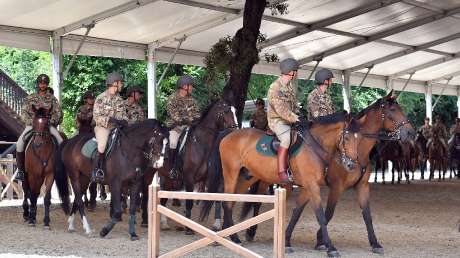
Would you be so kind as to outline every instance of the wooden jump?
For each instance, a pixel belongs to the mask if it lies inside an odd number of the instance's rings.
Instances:
[[[202,193],[160,191],[160,188],[154,179],[154,183],[149,188],[149,208],[148,241],[148,256],[151,258],[162,257],[176,257],[187,254],[198,249],[216,242],[226,247],[232,251],[245,257],[263,257],[256,253],[233,242],[225,238],[233,234],[273,218],[274,220],[274,234],[273,257],[284,258],[285,248],[285,237],[286,189],[275,189],[275,196],[238,194]],[[274,203],[274,208],[257,216],[220,231],[215,232],[167,208],[160,205],[160,198],[168,198],[196,200],[221,201],[255,202]],[[164,215],[204,236],[204,238],[168,252],[160,256],[160,214]]]
[[[23,194],[21,185],[13,181],[15,176],[14,169],[14,165],[16,162],[12,154],[7,154],[7,158],[0,158],[0,183],[3,183],[5,186],[0,193],[0,200],[2,200],[6,194],[6,199],[10,200],[13,199],[13,192],[15,192],[19,199]]]

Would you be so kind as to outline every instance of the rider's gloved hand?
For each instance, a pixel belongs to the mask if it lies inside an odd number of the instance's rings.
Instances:
[[[124,127],[128,126],[128,122],[125,120],[117,119],[113,117],[110,117],[109,119],[109,123],[110,123],[118,127]]]

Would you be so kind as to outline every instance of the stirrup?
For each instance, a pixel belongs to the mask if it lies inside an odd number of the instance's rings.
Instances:
[[[104,179],[105,174],[103,170],[100,168],[96,168],[98,169],[93,170],[91,181],[97,183],[102,183]]]
[[[176,169],[174,168],[172,169],[171,169],[169,173],[169,177],[172,179],[176,179],[178,178],[178,174]]]
[[[20,181],[24,181],[25,179],[25,175],[24,171],[18,169],[17,172],[16,176],[15,177],[16,180]]]

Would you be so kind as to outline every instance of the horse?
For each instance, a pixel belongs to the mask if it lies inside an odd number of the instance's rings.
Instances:
[[[415,171],[417,168],[417,164],[420,157],[420,150],[417,145],[416,145],[414,140],[410,140],[406,142],[398,141],[398,142],[401,148],[403,156],[401,160],[401,165],[403,173],[404,172],[408,184],[410,183],[410,178],[409,177],[411,171],[412,173],[412,177],[411,179],[414,180],[415,178]]]
[[[418,164],[420,171],[422,181],[424,178],[424,173],[427,167],[428,153],[427,145],[428,139],[425,138],[421,132],[418,132],[415,139],[415,143],[417,147],[419,150],[419,159]]]
[[[178,146],[178,153],[176,162],[179,162],[179,174],[183,179],[184,187],[187,192],[194,192],[195,185],[206,181],[208,172],[207,166],[211,149],[218,133],[226,129],[232,129],[238,127],[238,123],[236,117],[236,109],[223,100],[218,100],[208,105],[204,110],[200,118],[184,133],[186,137],[181,137],[182,139]],[[193,207],[193,200],[186,200],[185,214],[187,218],[191,218],[191,211]],[[217,210],[216,215],[216,219],[214,227],[220,228],[220,211],[217,205]],[[193,231],[186,227],[185,232],[188,235],[193,234]],[[169,166],[165,166],[159,169],[169,171]],[[166,204],[167,198],[160,201],[162,205]],[[147,217],[145,212],[145,219]]]
[[[303,141],[296,155],[290,158],[290,166],[295,183],[306,193],[305,197],[312,200],[315,213],[326,238],[328,237],[324,214],[321,206],[320,185],[327,184],[323,175],[327,169],[326,164],[330,157],[336,159],[350,170],[356,166],[357,150],[357,143],[361,137],[355,121],[347,115],[339,113],[322,118],[313,123],[309,129],[305,129],[305,125],[300,126],[300,131],[297,135]],[[277,173],[277,158],[262,155],[257,152],[256,145],[259,139],[263,136],[265,132],[252,128],[235,131],[224,137],[215,151],[219,151],[221,155],[215,155],[220,159],[210,161],[223,165],[210,174],[208,180],[208,192],[217,192],[219,187],[218,182],[223,179],[225,193],[244,192],[250,186],[259,180],[269,184],[280,183]],[[224,223],[223,228],[227,228],[233,225],[232,210],[235,202],[225,202],[223,206],[224,210]],[[200,219],[204,220],[209,213],[212,202],[204,202],[201,213]],[[248,169],[251,179],[239,177],[242,168]],[[338,253],[333,245],[329,244],[328,254],[336,256]],[[239,236],[235,234],[230,237],[234,243],[241,243]]]
[[[387,168],[388,161],[391,161],[392,165],[392,179],[391,183],[394,184],[395,178],[395,170],[397,174],[397,184],[401,183],[402,173],[404,166],[404,153],[400,143],[396,141],[382,141],[377,147],[379,155],[378,156],[378,161],[375,168],[376,173],[375,176],[375,181],[377,178],[377,172],[380,167],[382,170],[382,183],[385,184],[385,172]],[[405,173],[407,182],[409,182],[409,177]]]
[[[168,131],[156,120],[150,119],[124,127],[118,127],[114,129],[114,133],[119,136],[106,160],[106,175],[104,180],[104,184],[108,184],[111,192],[111,206],[110,210],[111,220],[100,230],[100,236],[104,237],[111,231],[117,222],[121,220],[121,195],[123,186],[129,186],[131,200],[130,205],[129,232],[131,240],[137,240],[138,236],[135,232],[135,221],[136,203],[142,183],[143,173],[149,165],[157,168],[162,167],[164,160],[164,155],[168,139]],[[63,170],[65,181],[69,176],[75,196],[71,214],[69,218],[69,231],[74,231],[74,213],[78,210],[80,214],[86,234],[90,234],[92,231],[84,212],[84,206],[82,200],[82,194],[87,188],[91,177],[92,161],[81,154],[81,150],[84,144],[93,137],[91,135],[83,134],[69,140],[62,149],[62,161],[65,167]]]
[[[455,133],[453,137],[453,140],[450,147],[449,157],[451,158],[449,160],[451,173],[449,178],[452,178],[452,172],[458,177],[460,177],[460,133]],[[456,165],[456,167],[454,167],[454,162]]]
[[[350,171],[341,163],[334,159],[329,162],[329,168],[324,180],[330,188],[325,215],[326,225],[332,219],[336,205],[342,193],[349,188],[354,188],[357,194],[358,202],[361,208],[364,221],[366,225],[368,235],[368,239],[374,253],[383,253],[384,249],[377,240],[373,226],[369,200],[369,180],[372,165],[370,161],[370,154],[376,143],[377,139],[386,139],[407,141],[412,139],[415,132],[395,99],[390,92],[386,97],[380,99],[359,113],[356,118],[360,126],[360,131],[363,137],[359,142],[358,151],[358,165]],[[290,239],[295,226],[307,202],[307,193],[302,190],[300,195],[297,200],[297,206],[293,211],[291,219],[286,230],[286,242],[287,252],[293,252]],[[330,250],[330,246],[328,247],[328,238],[324,236],[323,228],[320,228],[317,233],[317,242],[314,249],[322,250],[327,248]],[[390,132],[387,137],[378,132],[384,129]]]
[[[51,189],[55,179],[55,175],[57,168],[56,164],[58,145],[49,130],[52,107],[48,108],[36,108],[33,104],[32,109],[35,115],[33,121],[31,138],[27,146],[25,152],[25,166],[26,176],[23,185],[24,196],[23,205],[23,219],[28,222],[29,226],[36,226],[37,199],[40,194],[41,186],[45,183],[45,196],[44,201],[45,213],[43,222],[45,229],[50,229],[50,219],[49,214],[51,202]],[[69,212],[69,207],[68,188],[66,184],[58,185],[59,195],[62,201],[62,206],[63,210],[67,215]],[[28,202],[30,200],[30,207]]]
[[[437,168],[439,175],[438,181],[441,181],[441,178],[445,180],[445,175],[447,171],[447,155],[448,155],[447,151],[444,147],[439,136],[438,136],[435,131],[432,136],[432,141],[430,145],[429,147],[428,145],[428,157],[430,165],[430,171],[429,180],[434,179],[434,173]]]

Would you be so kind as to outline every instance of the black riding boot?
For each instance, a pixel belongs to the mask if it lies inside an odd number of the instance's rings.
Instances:
[[[98,183],[102,183],[103,182],[105,173],[104,174],[103,166],[105,159],[105,154],[103,153],[99,153],[98,151],[98,155],[97,153],[94,163],[95,165],[92,171],[91,181],[94,182]]]
[[[177,171],[177,162],[176,158],[177,154],[177,150],[175,149],[170,149],[169,154],[169,164],[171,169],[169,174],[171,179],[177,179],[178,174]]]
[[[16,152],[16,161],[17,169],[16,180],[20,181],[24,181],[25,177],[25,152]]]

